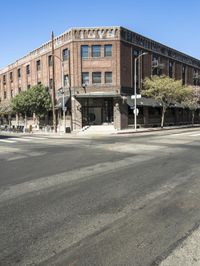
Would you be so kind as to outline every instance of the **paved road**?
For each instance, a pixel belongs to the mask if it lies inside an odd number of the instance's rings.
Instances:
[[[135,265],[157,265],[164,258],[188,235],[200,224],[200,141],[200,129],[196,128],[133,135],[113,136],[68,137],[26,136],[0,136],[0,265],[74,265]]]

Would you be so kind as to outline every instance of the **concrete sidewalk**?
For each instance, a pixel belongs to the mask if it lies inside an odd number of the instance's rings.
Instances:
[[[194,125],[173,126],[161,128],[160,127],[152,128],[139,128],[135,131],[133,127],[130,127],[126,129],[121,130],[117,130],[111,125],[93,126],[86,128],[88,129],[77,131],[72,131],[71,133],[57,132],[58,133],[51,132],[39,131],[35,131],[31,133],[25,133],[19,132],[21,133],[5,131],[0,131],[0,134],[7,135],[29,136],[32,135],[39,136],[60,137],[67,137],[65,138],[72,137],[88,137],[97,135],[98,136],[109,136],[127,134],[150,133],[148,132],[166,131],[171,130],[186,129],[199,128],[200,124],[196,124]]]
[[[200,264],[200,228],[197,228],[191,235],[182,242],[181,243],[168,257],[160,263],[160,266],[199,266]]]
[[[141,133],[150,132],[161,131],[170,130],[183,129],[192,128],[196,128],[200,127],[200,124],[196,124],[194,125],[189,125],[173,126],[167,126],[163,128],[159,127],[151,128],[137,128],[136,132],[134,128],[135,127],[130,127],[130,128],[117,131],[117,134],[130,134]]]

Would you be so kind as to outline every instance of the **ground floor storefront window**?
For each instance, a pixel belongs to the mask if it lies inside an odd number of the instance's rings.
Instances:
[[[112,123],[113,121],[113,99],[111,98],[85,98],[87,99],[82,99],[81,102],[82,108],[81,106],[82,114],[82,122],[83,126],[90,125],[100,125],[106,123]]]

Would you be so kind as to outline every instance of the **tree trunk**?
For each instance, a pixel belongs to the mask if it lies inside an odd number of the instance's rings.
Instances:
[[[164,106],[162,107],[162,111],[161,124],[161,128],[165,127],[164,126],[164,121],[165,117],[166,107]]]
[[[194,124],[195,111],[193,109],[192,114],[192,127]]]
[[[24,122],[25,120],[24,127],[24,134],[26,132],[27,122],[27,115],[25,113],[25,118]]]

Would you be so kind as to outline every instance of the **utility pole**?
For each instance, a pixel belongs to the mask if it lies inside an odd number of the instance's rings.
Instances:
[[[52,43],[51,41],[52,45],[52,103],[53,119],[53,125],[54,131],[56,134],[57,130],[57,126],[55,106],[55,99],[56,101],[55,92],[55,68],[54,47],[54,34],[52,30],[52,37],[51,35]]]
[[[138,116],[137,111],[137,87],[136,89],[137,83],[137,59],[139,62],[139,59],[143,56],[147,54],[147,52],[144,52],[140,54],[135,58],[134,63],[134,127],[136,132],[137,130],[137,114]]]

